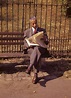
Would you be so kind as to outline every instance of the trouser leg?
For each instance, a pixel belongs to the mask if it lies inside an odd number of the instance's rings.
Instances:
[[[40,65],[40,60],[42,56],[47,54],[47,49],[46,48],[38,47],[37,47],[35,48],[36,52],[35,51],[36,56],[35,61],[33,65],[35,66],[33,66],[34,72],[34,73],[38,73],[39,71],[40,66],[39,63]],[[32,58],[34,55],[33,53]]]
[[[32,69],[33,66],[33,68],[34,73],[37,73],[39,69],[39,62],[41,54],[39,50],[39,47],[34,47],[34,48],[31,54],[30,59],[30,64],[28,68],[28,69]]]
[[[34,70],[34,73],[37,73],[39,70],[39,62],[41,58],[41,56],[46,54],[47,49],[39,47],[34,47],[34,48],[30,50],[30,64],[28,68],[30,70],[31,70],[33,66]]]

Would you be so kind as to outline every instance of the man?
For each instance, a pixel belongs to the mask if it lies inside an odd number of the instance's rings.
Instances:
[[[32,68],[33,68],[34,76],[32,80],[32,83],[35,83],[33,84],[37,83],[38,79],[39,66],[39,62],[43,54],[44,56],[47,52],[47,48],[44,48],[40,46],[34,46],[36,47],[31,47],[27,49],[27,52],[30,53],[30,64],[27,69],[26,72],[28,74],[30,74]],[[31,28],[28,29],[24,31],[24,37],[27,37],[28,38],[37,33],[43,31],[44,33],[44,38],[45,44],[48,44],[48,38],[46,32],[46,30],[42,28],[38,27],[37,22],[37,20],[35,16],[30,19]],[[24,42],[24,44],[25,44],[25,43]]]

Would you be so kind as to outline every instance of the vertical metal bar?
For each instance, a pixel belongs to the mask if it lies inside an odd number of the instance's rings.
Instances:
[[[68,43],[67,52],[68,57],[70,52],[71,54],[71,16],[69,19],[69,26],[68,39]]]
[[[31,2],[26,6],[29,6],[29,20],[31,16]],[[29,26],[30,28],[30,24],[29,22]],[[26,14],[26,16],[27,16],[27,15]]]
[[[56,1],[56,7],[55,5],[56,9],[55,12],[56,10],[55,17],[55,23],[54,34],[54,47],[56,47],[56,49],[52,50],[55,51],[57,50],[56,44],[56,27],[57,19],[57,15],[58,5],[58,1]]]
[[[66,20],[66,16],[65,14],[64,23],[64,33],[62,41],[63,39],[62,43],[63,41],[63,48],[64,46],[64,42],[66,31],[66,24],[67,24]],[[62,52],[62,57],[63,55],[63,50]],[[68,48],[68,45],[67,46]]]
[[[8,0],[7,1],[7,32],[8,30]]]
[[[23,11],[22,22],[22,32],[24,32],[24,0],[23,1]],[[20,48],[21,51],[23,51],[23,45],[21,45]]]
[[[67,41],[67,36],[65,40],[65,35],[66,31],[65,33],[66,27],[66,16],[64,19],[64,31],[62,41],[62,46],[63,46],[65,50],[64,51],[67,52],[67,48],[66,50],[67,46],[67,43],[66,45]],[[63,56],[63,49],[61,52],[62,56]],[[64,7],[64,5],[62,4],[63,9]]]
[[[17,21],[17,32],[19,32],[19,2],[20,4],[19,0],[18,1],[18,6],[17,4],[18,7],[17,18],[18,16]],[[14,51],[18,51],[18,46],[20,45],[15,45],[15,49],[17,50]],[[15,41],[18,42],[18,40]]]
[[[24,11],[25,9],[24,14],[24,24],[25,22],[24,26],[25,30],[26,28],[26,15],[27,5],[25,3],[24,7]]]
[[[12,0],[12,32],[14,32],[14,1]],[[12,53],[13,51],[13,44],[12,46]],[[13,41],[13,40],[12,39],[12,41]]]
[[[19,33],[19,0],[18,1],[18,10],[17,15],[18,19],[17,20],[17,30]]]
[[[41,8],[40,19],[40,26],[42,26],[42,16],[43,4],[43,0],[41,0]]]
[[[64,23],[64,37],[65,39],[65,35],[66,31],[65,32],[66,28],[66,16],[65,14]],[[65,4],[65,6],[66,6],[66,5]]]
[[[45,27],[47,33],[48,31],[47,22],[48,14],[47,9],[48,11],[48,0],[46,0],[46,9],[45,20]],[[49,36],[47,34],[48,38],[49,40]],[[50,48],[50,43],[49,46]]]
[[[38,17],[37,16],[37,0],[34,0],[34,16]]]
[[[67,56],[69,57],[70,56],[69,53],[71,53],[71,12],[69,15],[68,21],[69,19],[69,27],[68,38],[67,51]],[[67,0],[67,3],[70,10],[71,10],[71,0]]]
[[[37,14],[38,6],[37,8],[38,2],[38,0],[36,0],[35,6],[36,6],[35,11],[35,15],[37,18]]]
[[[6,4],[6,8],[7,16],[6,15],[7,19],[7,33],[8,31],[8,0],[7,0]],[[6,46],[7,48],[7,52],[9,52],[8,49],[8,45]],[[7,36],[8,36],[8,35],[7,34]],[[8,41],[8,40],[7,39],[7,41]]]
[[[50,50],[51,52],[51,45],[52,41],[50,37],[51,33],[51,14],[50,17],[50,26],[49,35],[49,39],[50,45],[49,43]],[[51,5],[47,5],[50,7],[51,7]],[[49,4],[49,3],[48,2],[48,4]],[[52,12],[51,13],[52,15]],[[52,55],[52,52],[51,53]]]
[[[55,20],[55,24],[54,35],[55,47],[56,47],[55,51],[57,51],[57,43],[56,34],[56,30],[57,26],[56,28],[57,19],[58,7],[58,0],[56,0],[56,9]]]
[[[51,4],[50,7],[51,5],[51,10],[50,21],[50,29],[49,38],[51,35],[51,28],[52,24],[51,26],[52,22],[52,12],[53,4],[52,6],[53,0],[51,0]]]
[[[1,1],[1,33],[2,31],[2,0]]]
[[[61,0],[61,10],[60,21],[59,32],[59,40],[60,42],[60,37],[61,29],[62,17],[62,10],[63,0]],[[58,47],[58,55],[60,52],[60,44]]]
[[[53,0],[51,2],[51,11],[50,22],[50,30],[49,37],[51,37],[52,25],[52,12],[53,4]],[[52,49],[52,44],[53,40],[52,39],[51,46],[51,52],[53,52]],[[52,36],[52,38],[53,38],[53,37]]]
[[[1,0],[0,2],[0,33],[1,31]],[[1,44],[0,46],[0,53],[1,51]],[[0,37],[1,37],[1,36],[0,35]]]
[[[47,13],[48,15],[47,10],[48,6],[47,3],[48,5],[48,0],[46,0],[46,10],[45,14],[46,12],[45,19],[45,30],[47,27]]]
[[[2,31],[2,0],[1,1],[1,33]],[[1,45],[1,52],[3,52],[3,45]],[[1,36],[2,38],[2,35]],[[1,42],[2,42],[2,41],[1,40]]]
[[[13,0],[12,1],[12,33],[14,30],[14,4]]]
[[[55,19],[55,24],[54,35],[54,40],[56,36],[56,29],[57,17],[58,5],[58,0],[56,0],[56,8]]]
[[[36,15],[35,12],[36,11],[35,0],[33,1],[34,5],[33,3],[34,13],[34,17]]]
[[[24,0],[23,1],[23,12],[22,23],[22,33],[24,30]]]

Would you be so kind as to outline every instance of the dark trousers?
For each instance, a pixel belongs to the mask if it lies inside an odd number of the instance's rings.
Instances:
[[[28,68],[29,69],[31,70],[33,68],[34,73],[38,73],[39,71],[39,62],[42,56],[46,54],[47,50],[46,48],[39,47],[36,47],[28,49],[28,53],[30,54],[30,64]]]

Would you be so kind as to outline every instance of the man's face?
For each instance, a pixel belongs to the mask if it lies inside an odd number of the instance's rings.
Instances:
[[[32,27],[35,28],[37,27],[37,20],[31,20],[30,22]]]

